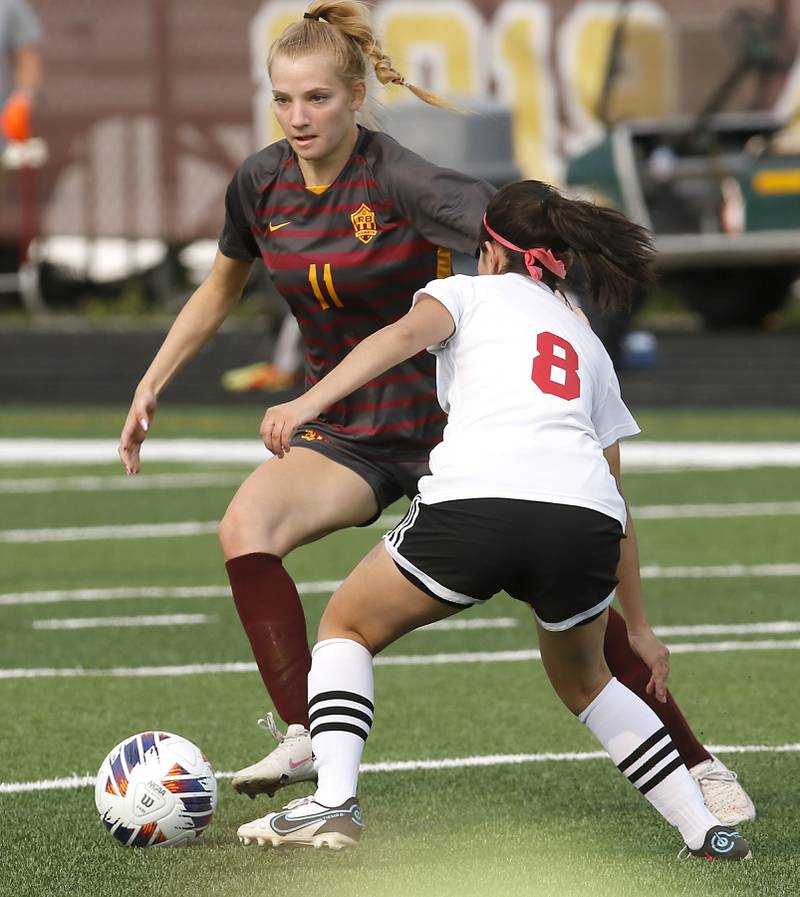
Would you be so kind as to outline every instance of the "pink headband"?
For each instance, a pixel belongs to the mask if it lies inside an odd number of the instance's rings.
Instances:
[[[565,278],[566,270],[563,262],[557,259],[549,249],[537,248],[523,249],[507,241],[493,230],[488,224],[486,214],[484,214],[483,225],[489,235],[503,246],[513,251],[524,253],[524,258],[526,269],[533,280],[538,281],[542,279],[543,273],[542,268],[536,265],[537,260],[545,267],[561,279]]]

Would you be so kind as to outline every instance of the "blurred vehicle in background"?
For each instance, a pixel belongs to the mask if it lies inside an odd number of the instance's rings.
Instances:
[[[759,85],[752,104],[761,105],[767,79],[786,73],[791,61],[785,50],[787,4],[778,0],[770,12],[738,8],[726,14],[721,27],[727,44],[739,50],[732,67],[698,114],[611,123],[599,142],[568,161],[565,180],[570,189],[587,192],[598,201],[613,205],[654,232],[662,287],[681,295],[710,327],[755,326],[763,323],[788,300],[792,283],[800,277],[800,127],[770,111],[728,112],[719,111],[743,78],[754,74]],[[613,88],[615,65],[612,57],[603,97],[604,106]],[[624,41],[624,16],[620,21],[614,52],[618,53]]]

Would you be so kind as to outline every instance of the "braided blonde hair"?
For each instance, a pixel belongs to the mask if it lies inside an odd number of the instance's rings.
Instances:
[[[403,75],[394,69],[390,57],[386,55],[372,29],[367,5],[359,0],[316,0],[309,6],[305,18],[289,25],[270,47],[267,63],[269,71],[276,56],[298,57],[316,53],[327,53],[333,56],[341,79],[348,86],[366,78],[368,60],[373,66],[377,80],[384,85],[393,84],[403,87],[428,104],[442,108],[455,109],[453,105],[437,95],[407,82]]]

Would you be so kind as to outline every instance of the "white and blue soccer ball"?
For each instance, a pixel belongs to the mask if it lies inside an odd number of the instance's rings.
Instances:
[[[127,847],[175,846],[189,843],[199,838],[211,821],[217,800],[217,784],[212,768],[201,750],[189,740],[171,733],[152,731],[130,736],[112,749],[102,763],[95,782],[95,803],[103,823],[112,836]]]

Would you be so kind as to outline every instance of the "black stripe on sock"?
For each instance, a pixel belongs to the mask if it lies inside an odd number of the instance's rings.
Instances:
[[[342,700],[348,700],[355,703],[359,703],[369,708],[370,711],[374,712],[374,705],[366,698],[358,694],[345,691],[331,691],[318,694],[309,700],[309,710],[318,702],[326,700],[331,700],[335,699]]]
[[[371,727],[372,723],[372,717],[361,711],[353,708],[337,706],[320,708],[310,715],[309,722],[310,726],[317,719],[324,716],[335,715],[341,715],[350,716],[360,720]]]
[[[649,780],[639,787],[640,793],[645,794],[654,787],[666,778],[673,772],[683,765],[683,761],[679,756],[664,767]]]
[[[676,749],[673,743],[670,739],[665,746],[629,775],[628,776],[629,780],[634,783],[657,765]]]
[[[662,727],[654,733],[647,739],[626,758],[618,765],[618,769],[623,772],[633,763],[640,758],[667,734],[666,727]]]
[[[330,731],[347,732],[354,734],[363,738],[365,742],[369,733],[364,731],[361,727],[343,722],[333,722],[320,724],[310,730],[310,734],[312,739],[321,733]]]

